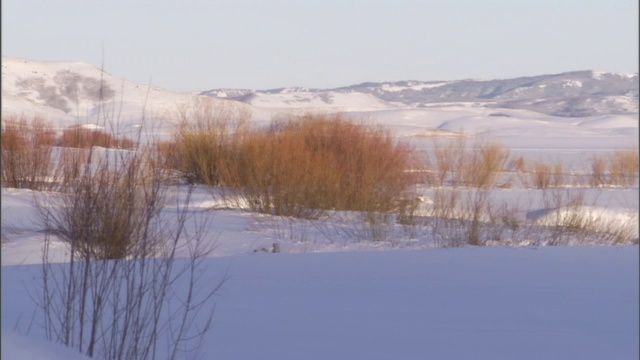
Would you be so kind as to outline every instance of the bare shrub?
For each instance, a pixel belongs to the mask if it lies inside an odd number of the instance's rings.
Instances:
[[[606,185],[609,183],[607,177],[607,161],[604,157],[600,157],[594,156],[591,161],[591,173],[590,182],[591,186],[597,187]]]
[[[633,217],[633,212],[607,209],[596,205],[596,200],[587,201],[585,189],[565,189],[556,188],[543,191],[543,200],[546,212],[536,222],[547,227],[540,232],[542,240],[548,245],[616,245],[636,243],[638,238],[637,227],[637,211]]]
[[[473,144],[469,145],[466,138],[461,137],[445,143],[439,142],[434,142],[434,151],[428,155],[427,165],[435,174],[432,178],[436,187],[433,208],[431,216],[433,236],[438,244],[446,246],[458,246],[463,244],[474,245],[482,245],[486,242],[483,228],[488,219],[488,211],[492,205],[490,197],[490,188],[504,187],[511,181],[503,177],[507,170],[523,165],[518,162],[510,160],[510,151],[497,142],[491,142],[483,140],[476,140]]]
[[[243,139],[240,150],[238,182],[236,186],[242,189],[249,203],[255,210],[274,214],[308,218],[315,217],[324,210],[347,210],[384,213],[397,210],[400,202],[416,181],[415,176],[409,170],[413,168],[415,159],[412,150],[405,144],[396,142],[388,130],[356,123],[340,115],[305,115],[273,122],[267,131],[253,131]]]
[[[468,231],[466,237],[466,242],[470,245],[477,246],[484,245],[485,241],[482,231],[482,225],[488,221],[488,214],[491,206],[489,202],[489,192],[486,188],[480,187],[468,193],[464,206],[462,218],[468,222]]]
[[[213,306],[210,300],[224,282],[224,277],[216,284],[201,284],[202,262],[212,248],[204,242],[208,231],[205,220],[186,230],[190,220],[189,201],[192,188],[188,188],[185,198],[178,199],[177,210],[168,220],[161,213],[167,200],[163,169],[151,168],[153,157],[142,151],[110,150],[100,156],[91,147],[85,168],[79,178],[57,195],[44,194],[36,199],[35,206],[46,235],[43,256],[41,299],[37,302],[44,312],[44,326],[47,338],[78,350],[88,356],[109,359],[133,359],[176,358],[180,353],[190,358],[196,356],[204,334],[212,326]],[[50,262],[48,252],[54,236],[68,245],[69,263],[55,264]],[[186,244],[189,256],[185,259],[176,259],[180,244]]]
[[[626,187],[634,186],[638,183],[639,169],[640,164],[639,159],[639,152],[636,148],[635,150],[616,150],[612,155],[610,161],[610,183],[614,185]]]
[[[458,214],[458,209],[460,201],[461,193],[457,188],[440,187],[435,189],[433,196],[433,202],[430,210],[428,214],[428,222],[431,227],[431,234],[437,247],[457,245],[458,241],[461,237],[457,233],[457,224],[454,224]]]
[[[119,259],[139,251],[152,253],[156,241],[150,238],[149,227],[157,209],[147,205],[156,203],[161,194],[159,185],[149,181],[148,177],[152,176],[143,157],[135,153],[131,153],[118,164],[113,159],[91,162],[91,171],[83,171],[81,179],[70,185],[61,196],[61,203],[50,206],[40,203],[35,204],[42,220],[47,225],[47,229],[69,244],[74,252],[84,259]]]
[[[52,169],[51,153],[55,140],[55,132],[50,124],[36,116],[29,118],[23,116],[19,117],[11,117],[2,120],[1,149],[2,185],[7,187],[24,188],[35,190],[45,189],[49,184],[48,178]]]
[[[159,180],[166,170],[155,167],[153,152],[154,148],[129,150],[108,148],[119,145],[119,140],[104,131],[75,126],[64,130],[55,154],[57,162],[53,174],[60,186],[56,189],[61,193],[54,197],[45,194],[36,198],[35,206],[45,230],[52,233],[70,246],[72,254],[84,260],[98,260],[120,259],[136,254],[154,254],[157,241],[150,230],[156,217],[164,191]],[[103,117],[104,127],[117,128],[117,124],[108,117]]]
[[[522,204],[520,200],[501,201],[496,199],[488,189],[474,189],[454,187],[435,188],[432,196],[433,202],[431,209],[423,219],[423,224],[427,226],[427,231],[437,247],[451,247],[471,245],[479,246],[496,245],[506,246],[540,244],[539,239],[551,235],[550,228],[536,224],[525,216],[532,205],[532,200],[528,198],[528,203]]]
[[[198,358],[203,336],[211,328],[214,304],[211,299],[222,285],[227,275],[212,283],[203,283],[203,262],[212,248],[206,241],[209,223],[193,218],[188,206],[193,188],[188,186],[184,197],[178,195],[170,216],[162,212],[168,199],[165,183],[167,168],[159,166],[155,146],[147,150],[127,139],[115,137],[105,132],[75,127],[65,130],[58,144],[64,147],[57,170],[65,184],[59,193],[36,196],[34,203],[40,224],[45,232],[42,260],[42,277],[35,301],[45,315],[43,326],[47,339],[61,343],[91,357],[114,359]],[[68,246],[67,262],[56,264],[51,262],[49,253],[54,237],[61,240]],[[117,128],[115,113],[100,114],[103,127]],[[110,95],[103,92],[102,78],[88,84],[99,91],[100,100]],[[186,258],[178,259],[178,250],[187,253]],[[106,148],[135,147],[133,151]]]
[[[361,241],[386,242],[394,243],[398,241],[396,230],[396,223],[397,221],[392,214],[386,213],[362,212],[362,221],[359,223],[361,227],[360,231],[357,232]]]
[[[634,186],[638,183],[639,167],[639,160],[638,149],[633,150],[617,150],[608,155],[593,156],[591,160],[591,171],[590,184],[595,187],[604,186],[620,186],[625,187]]]
[[[68,148],[58,147],[54,149],[54,158],[55,163],[53,171],[53,178],[59,185],[63,189],[74,184],[75,183],[80,180],[88,160],[91,149],[85,148]]]
[[[524,227],[524,222],[519,215],[522,211],[517,205],[510,204],[506,202],[498,204],[489,204],[487,207],[488,219],[489,217],[488,225],[486,231],[485,243],[491,243],[505,245],[515,243],[515,239]]]
[[[266,132],[254,132],[246,137],[242,143],[239,162],[241,169],[236,186],[241,189],[242,195],[253,210],[270,214],[303,218],[316,218],[328,205],[328,199],[322,197],[322,192],[327,192],[323,188],[335,185],[331,182],[330,174],[325,178],[326,183],[322,181],[323,164],[328,160],[304,150],[304,138],[291,132],[280,133],[280,130],[271,130]]]
[[[471,154],[466,154],[468,160],[465,164],[462,172],[463,184],[470,187],[479,188],[487,188],[499,185],[500,176],[505,170],[509,161],[510,151],[497,142],[482,141],[473,145]]]
[[[418,216],[417,212],[422,202],[422,198],[416,196],[413,193],[406,196],[398,201],[397,216],[397,222],[402,225],[409,226],[414,225],[418,223]]]
[[[522,172],[525,171],[526,167],[526,161],[524,157],[523,156],[519,156],[519,157],[511,159],[509,163],[508,168],[512,171],[518,172]]]
[[[538,161],[533,163],[528,170],[529,174],[529,178],[528,185],[540,189],[544,189],[552,187],[560,187],[565,185],[565,171],[562,163],[558,162],[554,164],[549,164]]]
[[[125,137],[116,137],[103,130],[95,129],[90,129],[79,126],[73,126],[64,130],[57,144],[62,147],[83,148],[88,148],[95,146],[110,148],[133,149],[135,145],[134,141]]]
[[[510,165],[510,151],[497,142],[478,140],[469,146],[465,137],[460,137],[443,143],[434,139],[434,148],[427,158],[427,165],[430,170],[436,174],[432,176],[435,186],[465,186],[477,188],[499,186],[500,177]]]
[[[401,199],[417,175],[410,172],[416,159],[408,145],[397,143],[387,130],[356,123],[340,115],[307,115],[274,120],[267,129],[250,128],[247,123],[249,114],[243,109],[202,100],[180,111],[180,125],[172,141],[159,145],[167,167],[178,170],[188,182],[219,186],[234,190],[252,210],[270,214],[303,218],[315,218],[326,209],[386,212],[397,210]]]
[[[37,304],[43,310],[45,334],[48,340],[59,342],[88,356],[104,359],[150,359],[197,358],[204,334],[211,328],[214,304],[212,299],[226,280],[225,274],[216,283],[205,283],[201,276],[206,270],[203,262],[211,248],[203,241],[206,234],[206,222],[202,222],[186,236],[186,224],[189,217],[189,205],[178,205],[178,212],[173,216],[175,227],[168,227],[158,218],[162,197],[152,199],[148,198],[145,204],[152,209],[146,218],[145,232],[139,234],[138,243],[154,243],[159,245],[152,254],[146,251],[132,251],[126,259],[117,258],[107,261],[94,259],[71,244],[69,263],[54,264],[49,261],[49,252],[53,232],[47,233],[44,246],[40,295]],[[187,258],[177,259],[177,252],[180,243],[186,244],[188,251]],[[58,210],[51,210],[48,215],[55,217]],[[189,189],[184,202],[188,204],[190,195]],[[50,226],[49,218],[44,218],[45,225]],[[104,226],[105,222],[99,222],[94,226]]]
[[[237,159],[238,143],[247,129],[250,112],[244,108],[230,104],[216,102],[212,99],[206,99],[198,98],[189,106],[184,106],[179,109],[176,115],[178,119],[178,127],[171,141],[160,145],[159,149],[165,158],[166,165],[179,171],[184,179],[191,183],[199,183],[209,185],[224,185],[229,183],[233,184],[237,176]]]
[[[543,191],[543,201],[546,209],[552,209],[571,208],[576,209],[585,205],[585,200],[586,194],[584,189],[566,189],[552,188]],[[567,212],[568,216],[563,215],[562,212],[556,212],[556,216],[553,225],[556,226],[568,228],[580,228],[581,219],[575,218],[580,214],[573,214],[577,212]]]
[[[461,137],[449,141],[443,144],[442,141],[433,140],[434,149],[426,158],[426,166],[431,172],[430,179],[435,186],[457,185],[456,174],[462,170],[463,153],[466,146],[466,140]]]
[[[638,149],[633,150],[617,150],[608,155],[600,155],[592,157],[591,162],[591,173],[590,182],[591,186],[624,186],[622,187],[635,186],[638,182],[639,163],[638,156]]]
[[[468,245],[477,246],[484,245],[486,241],[486,229],[489,224],[491,211],[493,206],[490,195],[489,189],[483,188],[461,189],[463,188],[452,187],[454,188],[441,189],[437,191],[434,201],[434,206],[437,210],[433,213],[437,219],[433,228],[434,234],[440,244],[446,246],[455,246]]]

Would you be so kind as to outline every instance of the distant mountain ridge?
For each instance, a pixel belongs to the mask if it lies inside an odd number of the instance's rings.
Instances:
[[[194,95],[203,95],[224,100],[234,100],[253,108],[265,118],[270,111],[283,111],[305,109],[314,109],[322,111],[371,111],[387,109],[409,109],[442,107],[457,105],[489,108],[522,109],[555,116],[578,117],[596,115],[639,114],[639,74],[622,74],[588,71],[581,71],[507,79],[483,80],[371,82],[330,89],[311,89],[296,87],[265,90],[233,89],[216,89],[193,93],[183,93],[151,87],[115,77],[95,66],[81,62],[47,62],[2,56],[2,114],[38,113],[52,119],[74,120],[79,116],[90,116],[102,113],[107,102],[123,117],[140,117],[141,109],[157,114],[175,111],[177,105],[191,102]]]
[[[625,74],[588,71],[576,71],[564,73],[507,79],[485,80],[429,81],[369,82],[350,86],[328,89],[285,88],[265,90],[231,89],[212,89],[199,94],[250,103],[259,95],[293,94],[299,93],[327,99],[329,105],[332,94],[349,93],[369,94],[383,101],[409,107],[420,107],[443,106],[449,103],[473,103],[478,106],[502,108],[525,109],[555,116],[574,117],[608,114],[622,114],[637,113],[640,86],[638,74]],[[300,99],[305,99],[301,94]]]

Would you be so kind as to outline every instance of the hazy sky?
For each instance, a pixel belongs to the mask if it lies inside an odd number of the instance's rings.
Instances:
[[[118,77],[176,91],[198,91],[222,87],[264,89],[291,86],[322,88],[344,86],[369,81],[485,79],[535,75],[587,69],[618,72],[638,72],[638,0],[383,0],[379,1],[321,0],[157,0],[153,1],[119,0],[2,0],[2,55],[49,61],[82,61],[91,63]]]

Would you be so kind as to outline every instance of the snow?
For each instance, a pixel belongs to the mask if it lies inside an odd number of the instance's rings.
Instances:
[[[633,359],[638,357],[638,248],[630,247],[467,248],[328,254],[258,254],[209,259],[208,271],[215,274],[228,270],[232,275],[216,302],[214,329],[206,335],[205,358],[246,359],[253,358],[304,359],[413,359],[436,358],[459,359]],[[38,267],[34,266],[3,266],[2,279],[3,295],[2,309],[4,326],[13,326],[20,316],[28,318],[33,310],[26,298],[25,289],[37,275]],[[3,358],[30,359],[16,354],[33,349],[23,342],[6,349],[3,343]],[[3,332],[3,342],[13,342],[15,337]],[[30,338],[38,338],[34,327]],[[24,321],[19,330],[26,332]],[[38,339],[36,351],[43,345]]]
[[[385,109],[392,106],[372,95],[359,93],[338,93],[329,91],[320,93],[304,91],[296,91],[298,92],[262,93],[256,93],[249,102],[253,107],[273,109],[285,109],[300,108],[311,111],[315,110],[326,111],[330,110],[335,111],[376,110]]]
[[[84,356],[78,352],[60,345],[29,337],[13,330],[2,328],[2,333],[1,356],[3,359],[22,360],[40,360],[44,359],[53,360],[88,360],[89,358]]]
[[[637,73],[616,73],[606,72],[596,71],[592,71],[592,77],[595,79],[601,79],[606,75],[610,75],[631,79],[639,76],[638,75]]]
[[[577,80],[567,80],[569,81],[565,81],[562,85],[564,87],[582,87],[582,82],[581,82]]]
[[[631,128],[636,127],[638,123],[638,119],[630,116],[622,116],[608,115],[606,116],[602,116],[591,118],[582,122],[578,123],[578,127],[579,126],[602,129],[605,128]]]
[[[449,82],[442,82],[440,83],[426,83],[407,86],[399,86],[395,85],[385,84],[381,87],[384,91],[391,92],[398,92],[409,89],[417,91],[439,87],[451,83]]]
[[[258,259],[236,259],[239,288],[230,291],[220,303],[219,325],[212,337],[219,344],[232,344],[240,336],[254,346],[220,347],[220,358],[254,358],[258,357],[326,359],[331,358],[369,359],[478,358],[506,359],[513,358],[548,359],[571,358],[633,358],[637,353],[637,283],[631,284],[638,276],[623,277],[622,273],[634,274],[637,264],[636,249],[553,249],[503,249],[444,249],[428,251],[303,255],[289,257],[281,263],[276,257],[264,256]],[[248,304],[236,299],[258,294]],[[225,303],[237,310],[224,313]],[[245,262],[252,262],[245,271],[241,270]],[[280,279],[272,286],[271,279]]]
[[[216,248],[206,260],[205,282],[215,282],[225,271],[231,276],[215,299],[214,328],[206,335],[202,358],[329,359],[635,359],[639,358],[639,245],[613,246],[541,246],[537,242],[499,243],[484,247],[438,248],[427,231],[408,238],[401,226],[389,228],[387,241],[368,241],[365,227],[357,228],[358,214],[345,213],[310,221],[254,214],[233,197],[226,201],[205,187],[196,187],[191,203],[193,214],[211,220],[211,229],[207,237]],[[298,90],[284,93],[259,94],[246,106],[252,110],[252,121],[261,125],[280,113],[344,111],[358,120],[387,127],[399,138],[409,141],[418,151],[429,151],[437,138],[462,137],[500,141],[516,155],[532,160],[559,161],[572,171],[582,171],[592,156],[638,147],[638,114],[561,118],[518,109],[495,109],[458,103],[432,104],[427,108],[398,106],[364,94],[315,93]],[[38,290],[44,233],[36,221],[33,198],[56,195],[20,189],[2,188],[2,359],[85,359],[82,355],[45,340],[40,312],[31,298]],[[581,207],[551,208],[543,203],[544,190],[515,187],[491,191],[495,200],[528,205],[517,214],[543,225],[572,210],[595,217],[594,226],[632,226],[631,232],[638,235],[639,190],[636,186],[584,189],[586,201]],[[71,70],[86,77],[102,76],[99,70],[81,63],[50,63],[3,57],[2,115],[37,113],[53,121],[58,130],[78,123],[95,129],[102,125],[94,119],[106,109],[86,100],[70,113],[44,105],[34,93],[20,94],[16,79],[40,75],[48,85],[59,70]],[[173,124],[164,114],[192,100],[192,95],[171,92],[114,78],[105,73],[104,77],[117,93],[110,109],[119,115],[123,132],[140,128],[149,136],[168,133]],[[50,260],[64,264],[68,256],[64,243],[53,240]],[[434,189],[422,189],[423,206],[430,207]],[[175,220],[174,204],[162,214],[168,223]],[[280,245],[281,253],[264,252],[276,242]],[[96,149],[103,156],[111,156],[122,151]],[[170,188],[170,196],[176,196],[177,188]]]

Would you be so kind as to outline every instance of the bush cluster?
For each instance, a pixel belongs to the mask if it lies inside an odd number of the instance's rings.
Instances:
[[[593,157],[591,163],[591,185],[596,187],[605,186],[620,186],[625,187],[634,186],[638,183],[639,167],[639,154],[638,150],[617,150],[610,154]]]
[[[407,145],[395,142],[391,134],[385,129],[356,123],[339,115],[305,115],[275,122],[265,131],[254,131],[245,136],[239,147],[239,170],[236,185],[244,190],[250,202],[262,211],[283,215],[301,217],[318,216],[318,210],[345,210],[375,212],[388,212],[396,210],[408,190],[416,179],[409,170],[415,165],[413,153]]]
[[[142,155],[130,156],[118,166],[100,160],[94,164],[93,171],[66,188],[61,196],[61,206],[50,206],[38,205],[39,213],[47,225],[47,229],[53,232],[62,240],[69,244],[81,259],[121,259],[133,254],[140,256],[153,253],[158,243],[154,237],[151,221],[159,210],[159,188],[149,181],[148,164]]]
[[[51,155],[56,135],[51,125],[38,116],[31,119],[22,116],[3,119],[1,138],[2,184],[7,187],[35,189],[40,189],[43,183],[50,174],[52,169],[52,162]]]
[[[510,151],[498,142],[485,141],[479,140],[469,145],[466,138],[464,136],[444,143],[435,141],[433,151],[427,156],[426,165],[431,174],[430,183],[436,186],[462,186],[476,188],[485,188],[497,186],[501,175],[509,166]]]
[[[96,129],[89,129],[77,126],[72,126],[72,127],[65,129],[57,142],[58,146],[64,147],[81,148],[88,148],[95,146],[109,148],[132,149],[135,147],[135,143],[130,139],[123,137],[118,138],[105,131]]]
[[[81,167],[86,163],[90,148],[94,146],[110,148],[131,149],[135,147],[135,142],[125,137],[116,137],[102,130],[93,130],[75,126],[65,129],[59,137],[50,123],[39,117],[11,116],[2,119],[2,132],[1,136],[2,154],[2,185],[6,187],[23,188],[38,190],[49,189],[57,185],[66,184],[80,176]]]
[[[165,163],[178,170],[187,181],[229,187],[237,190],[253,210],[279,215],[306,218],[316,217],[325,210],[345,210],[386,212],[396,210],[402,199],[416,179],[409,170],[415,165],[415,156],[407,145],[396,142],[391,134],[383,128],[367,126],[339,115],[310,114],[274,120],[268,128],[251,128],[246,123],[246,116],[226,110],[219,112],[211,111],[208,103],[200,103],[192,113],[182,113],[180,126],[172,143],[164,143],[161,147],[167,159]]]
[[[234,185],[238,170],[237,161],[239,144],[243,136],[248,130],[249,113],[240,108],[229,105],[219,105],[208,99],[195,100],[194,106],[181,108],[177,114],[179,122],[178,127],[173,136],[172,141],[159,143],[158,148],[161,157],[160,161],[164,166],[178,171],[184,179],[191,183],[205,184],[211,186]]]

